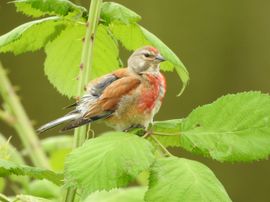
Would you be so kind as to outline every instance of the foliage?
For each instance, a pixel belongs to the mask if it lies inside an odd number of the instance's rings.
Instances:
[[[61,16],[72,16],[78,13],[83,13],[84,9],[67,1],[59,0],[55,1],[47,0],[18,0],[14,2],[18,10],[33,17],[38,17],[46,15],[56,15],[59,17],[52,17],[30,22],[22,25],[16,28],[10,32],[0,37],[0,52],[13,52],[17,54],[29,51],[35,51],[45,46],[47,57],[45,63],[45,72],[49,80],[56,88],[61,93],[70,97],[76,95],[76,91],[78,84],[77,78],[79,73],[83,37],[85,32],[84,18],[64,18]],[[172,70],[174,66],[177,72],[184,84],[182,91],[183,91],[189,79],[188,73],[185,67],[178,57],[162,42],[155,36],[144,28],[135,23],[140,20],[140,16],[134,12],[119,4],[111,2],[103,3],[101,16],[104,21],[103,26],[100,24],[96,39],[94,49],[94,66],[91,79],[109,72],[120,66],[116,39],[120,40],[130,51],[142,45],[151,44],[157,47],[168,61],[161,69]],[[126,32],[127,38],[123,39],[121,36]],[[57,51],[60,45],[62,51]],[[131,27],[138,31],[133,32]],[[60,59],[65,57],[65,60]]]
[[[222,162],[225,161],[232,162],[251,161],[268,158],[270,151],[270,128],[269,124],[270,116],[270,95],[257,92],[245,92],[232,95],[223,96],[213,103],[203,106],[197,108],[186,118],[182,120],[171,120],[160,122],[156,122],[153,127],[153,130],[157,135],[162,134],[167,134],[167,136],[158,136],[159,140],[166,146],[175,146],[182,147],[191,152],[208,156],[214,159]]]
[[[132,188],[128,188],[122,189],[124,188],[119,189],[115,189],[110,191],[102,191],[96,192],[87,197],[84,201],[85,202],[129,202],[144,202],[144,196],[146,189],[145,187],[130,187]]]
[[[68,96],[74,96],[78,88],[78,77],[80,69],[80,58],[82,51],[82,39],[85,33],[85,26],[78,24],[68,26],[53,42],[52,42],[47,45],[45,51],[47,55],[45,62],[45,72],[48,77],[49,81],[59,90],[64,94]],[[94,49],[94,54],[95,58],[93,66],[93,71],[91,72],[92,78],[103,75],[117,69],[118,65],[118,54],[119,54],[117,46],[111,36],[109,35],[107,27],[103,25],[99,25],[96,36],[95,44]],[[57,50],[61,49],[61,51]]]
[[[149,186],[149,189],[146,193],[145,197],[146,201],[150,202],[167,201],[179,201],[186,202],[195,201],[206,202],[213,201],[226,202],[231,201],[224,188],[222,185],[217,179],[211,170],[204,165],[198,162],[181,158],[170,157],[168,158],[162,158],[156,161],[151,170]]]
[[[24,160],[20,154],[14,146],[10,144],[10,138],[8,141],[4,136],[4,135],[0,133],[0,159],[2,159],[11,161],[15,162],[19,164],[23,164],[25,163]]]
[[[180,134],[181,129],[181,125],[183,121],[183,119],[172,119],[174,120],[158,121],[154,122],[152,129],[153,133],[157,136],[158,139],[164,146],[169,147],[169,146],[174,147],[180,146],[180,138],[181,132]]]
[[[267,158],[270,153],[270,95],[257,92],[245,92],[224,96],[212,103],[199,107],[189,114],[186,118],[154,122],[145,134],[141,134],[142,130],[134,130],[133,133],[111,132],[103,134],[99,137],[88,140],[82,146],[71,151],[73,147],[71,137],[65,136],[48,138],[42,141],[31,142],[30,138],[24,138],[20,132],[24,126],[17,123],[27,123],[26,114],[23,121],[15,120],[14,127],[28,150],[27,145],[37,148],[41,145],[42,151],[47,152],[50,169],[26,166],[21,152],[17,150],[0,134],[0,176],[19,175],[25,176],[19,181],[11,177],[9,181],[18,183],[27,195],[17,195],[13,201],[34,201],[59,200],[61,189],[66,188],[74,190],[78,189],[76,199],[86,202],[97,201],[113,202],[118,201],[150,202],[175,201],[231,201],[223,186],[209,168],[198,162],[173,156],[163,157],[170,154],[165,147],[174,147],[183,148],[195,154],[206,156],[221,162],[248,162]],[[60,93],[69,97],[75,96],[78,88],[81,57],[83,53],[84,36],[87,29],[87,10],[67,0],[17,0],[12,2],[19,12],[35,18],[50,16],[23,24],[4,35],[0,37],[0,53],[11,52],[19,54],[44,48],[46,54],[45,65],[45,73],[49,80]],[[111,2],[104,2],[101,8],[100,21],[93,39],[95,43],[93,51],[93,67],[90,73],[92,79],[112,71],[121,66],[121,60],[119,56],[119,41],[127,50],[133,50],[144,45],[150,44],[158,48],[167,61],[160,68],[165,71],[171,71],[175,69],[183,83],[181,94],[188,83],[189,75],[184,65],[172,50],[167,47],[159,38],[137,23],[142,19],[138,14],[119,4]],[[137,180],[148,184],[147,188],[143,186],[128,188],[120,188],[128,185],[146,173],[150,173],[149,179]],[[10,96],[9,110],[4,106],[7,113],[14,112],[23,113],[19,101],[11,102],[15,98]],[[0,85],[0,92],[3,98],[8,95],[16,95],[11,86]],[[4,190],[6,182],[3,178],[0,182],[0,191]],[[5,196],[0,194],[0,199],[7,200]],[[8,81],[6,75],[2,74],[2,78]]]
[[[230,161],[234,162],[258,160],[267,158],[270,153],[269,144],[270,146],[270,95],[258,92],[247,92],[224,96],[213,103],[196,109],[185,119],[182,125],[182,133],[180,141],[182,146],[186,149],[193,152],[198,152],[210,156],[214,159],[221,161]]]
[[[67,159],[66,164],[65,177],[67,186],[77,186],[85,192],[88,193],[104,189],[107,190],[127,185],[132,180],[141,172],[148,169],[154,160],[154,152],[153,148],[149,142],[132,134],[128,134],[119,132],[109,132],[97,138],[86,141],[84,145],[71,153]]]
[[[87,13],[87,10],[83,7],[76,5],[71,2],[67,0],[16,0],[11,2],[15,4],[17,11],[27,15],[28,16],[37,17],[41,17],[47,15],[71,16],[75,16],[79,15],[82,16]]]
[[[103,20],[109,24],[109,23],[114,21],[118,21],[122,22],[126,24],[137,22],[140,20],[141,20],[141,16],[140,16],[136,13],[119,4],[112,2],[104,2],[101,9],[101,15],[100,15]]]
[[[64,168],[64,161],[67,155],[69,154],[73,147],[73,143],[72,138],[71,136],[63,136],[65,135],[61,136],[49,137],[41,141],[42,146],[44,149],[48,154],[50,164],[53,170],[57,172],[63,172]]]
[[[48,199],[58,199],[61,193],[60,187],[47,180],[43,179],[44,180],[36,180],[32,181],[29,185],[29,189],[28,189],[26,194],[40,197]]]
[[[20,165],[13,162],[0,159],[0,177],[2,177],[14,174],[15,175],[26,175],[34,178],[41,179],[45,179],[49,180],[54,183],[58,185],[61,185],[62,183],[63,177],[61,174],[57,174],[49,170],[44,169],[42,168],[32,167],[24,165]]]
[[[59,31],[65,27],[64,23],[57,17],[51,17],[29,22],[21,25],[10,32],[0,37],[0,52],[13,52],[14,54],[18,54],[23,53],[29,51],[34,51],[38,50],[46,45],[50,41],[54,39],[59,33]],[[32,37],[34,33],[35,37]]]

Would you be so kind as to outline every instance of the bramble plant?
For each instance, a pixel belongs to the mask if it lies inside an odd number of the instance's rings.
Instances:
[[[0,118],[15,129],[25,149],[24,153],[30,158],[34,167],[26,165],[24,158],[9,141],[0,134],[0,176],[9,178],[0,178],[0,193],[5,189],[6,183],[13,184],[9,187],[13,192],[14,196],[7,196],[0,194],[0,201],[82,201],[86,202],[97,201],[138,201],[157,202],[170,201],[175,202],[214,201],[223,202],[231,200],[222,185],[211,170],[199,162],[174,156],[166,148],[173,147],[183,148],[190,152],[205,156],[220,162],[250,162],[267,158],[270,152],[270,95],[257,92],[245,92],[223,96],[213,103],[199,107],[191,112],[186,118],[154,122],[145,134],[141,134],[141,130],[134,130],[129,133],[119,132],[109,132],[87,140],[87,127],[81,127],[75,130],[74,138],[67,136],[60,136],[47,138],[40,140],[37,136],[3,68],[0,63],[0,93],[4,101],[0,114]],[[100,0],[91,0],[90,11],[67,0],[16,0],[11,2],[16,6],[17,11],[38,19],[21,25],[8,33],[0,37],[0,53],[11,52],[17,55],[29,51],[35,51],[44,48],[46,55],[44,68],[47,78],[59,92],[69,98],[82,95],[86,84],[92,79],[110,72],[122,65],[119,53],[119,41],[127,50],[134,50],[144,45],[154,45],[168,61],[161,65],[161,71],[176,71],[183,83],[179,96],[184,91],[189,79],[188,71],[176,55],[160,40],[154,35],[138,24],[141,18],[138,14],[119,4]],[[138,185],[134,187],[126,187],[137,178]]]

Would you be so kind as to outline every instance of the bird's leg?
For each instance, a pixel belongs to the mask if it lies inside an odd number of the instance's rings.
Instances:
[[[132,125],[129,127],[123,130],[123,132],[128,132],[132,130],[133,129],[144,129],[145,131],[145,127],[140,124],[136,124]]]
[[[87,139],[92,138],[95,138],[95,134],[94,130],[93,130],[89,127],[88,126],[87,135]],[[90,136],[91,133],[91,137]]]
[[[142,137],[145,138],[147,138],[153,134],[153,132],[151,128],[150,130],[146,131]]]
[[[76,96],[74,97],[77,103],[78,102],[80,101],[80,96]]]
[[[122,131],[125,132],[133,133],[139,136],[143,136],[146,132],[147,133],[146,129],[143,125],[139,124],[136,124],[132,125],[124,130]]]

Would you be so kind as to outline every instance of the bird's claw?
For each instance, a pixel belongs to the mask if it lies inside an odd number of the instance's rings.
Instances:
[[[132,133],[137,135],[139,136],[143,136],[146,132],[147,134],[147,132],[144,126],[143,126],[139,124],[135,124],[137,125],[133,125],[122,131],[125,132]]]

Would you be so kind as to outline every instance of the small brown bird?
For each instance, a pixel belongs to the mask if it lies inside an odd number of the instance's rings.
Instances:
[[[146,46],[135,51],[128,59],[128,67],[120,69],[89,82],[85,95],[77,102],[69,107],[75,107],[75,109],[64,116],[48,123],[39,128],[37,131],[41,133],[51,128],[63,123],[68,123],[61,131],[66,131],[103,118],[106,124],[117,130],[127,130],[134,127],[140,127],[147,128],[148,126],[153,120],[154,115],[158,112],[166,91],[166,84],[164,76],[160,73],[159,66],[160,62],[165,60],[156,48],[150,46]]]

